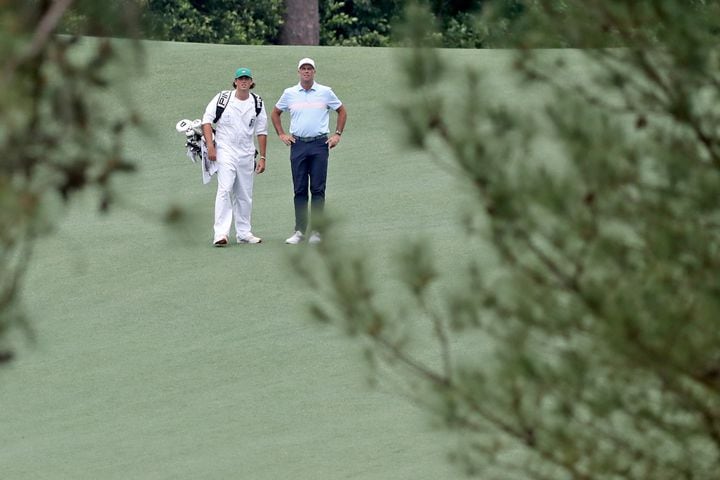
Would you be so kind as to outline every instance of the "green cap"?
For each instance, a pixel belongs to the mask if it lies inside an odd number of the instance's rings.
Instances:
[[[242,76],[252,78],[252,73],[250,69],[249,68],[241,67],[236,70],[235,74],[235,78],[244,77]]]

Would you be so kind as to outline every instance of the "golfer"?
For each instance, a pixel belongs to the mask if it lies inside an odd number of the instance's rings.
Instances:
[[[304,240],[308,230],[308,200],[311,193],[311,216],[316,219],[322,214],[324,206],[329,153],[340,141],[347,119],[346,109],[331,88],[315,82],[316,65],[312,58],[302,58],[298,64],[299,83],[286,89],[276,104],[271,114],[272,123],[281,141],[290,147],[290,159],[294,192],[295,226],[293,235],[285,241],[289,244],[298,244]],[[337,112],[336,130],[329,136],[329,113],[331,109]],[[284,132],[281,121],[281,112],[290,112],[289,134]],[[317,243],[321,241],[320,233],[314,228],[308,239],[309,243]]]
[[[234,215],[236,239],[238,243],[257,244],[263,240],[251,232],[252,195],[254,175],[265,172],[267,136],[267,115],[261,100],[251,95],[250,91],[254,86],[251,69],[242,67],[236,70],[230,99],[215,126],[215,138],[214,143],[212,125],[216,117],[218,101],[222,92],[218,93],[208,104],[204,114],[202,128],[209,160],[217,162],[218,169],[217,174],[218,185],[215,203],[215,216],[213,245],[218,246],[227,246]],[[256,135],[260,157],[255,161],[257,152],[254,141]]]

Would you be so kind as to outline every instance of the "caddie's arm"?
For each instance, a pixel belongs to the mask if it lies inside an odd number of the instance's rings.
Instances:
[[[257,135],[258,143],[259,155],[257,163],[255,173],[260,174],[264,172],[266,168],[266,155],[267,139],[267,135],[263,134]]]
[[[213,140],[213,136],[212,127],[210,123],[206,123],[202,125],[202,130],[206,145],[208,154],[208,159],[212,161],[217,161],[217,156],[216,147]]]
[[[285,133],[283,129],[281,120],[280,118],[282,111],[276,107],[274,107],[271,113],[271,120],[276,132],[281,140],[284,144],[289,146],[290,144],[295,142],[295,138],[291,135]]]

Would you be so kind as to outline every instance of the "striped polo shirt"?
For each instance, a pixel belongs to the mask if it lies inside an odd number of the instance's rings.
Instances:
[[[342,102],[338,98],[330,87],[319,84],[315,82],[309,90],[305,90],[300,83],[285,90],[275,106],[281,111],[290,112],[290,133],[296,137],[312,137],[329,133],[329,109],[336,110],[342,106]]]

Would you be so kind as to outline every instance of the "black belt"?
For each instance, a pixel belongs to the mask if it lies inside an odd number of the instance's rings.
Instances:
[[[301,137],[295,136],[295,139],[300,141],[306,143],[321,139],[325,139],[327,138],[327,134],[322,134],[317,136],[311,137]]]

